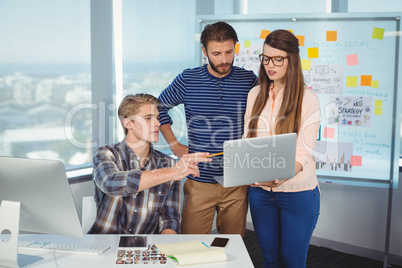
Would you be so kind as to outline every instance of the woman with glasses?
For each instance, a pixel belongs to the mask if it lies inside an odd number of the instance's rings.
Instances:
[[[298,39],[291,33],[285,30],[277,30],[270,33],[265,40],[262,54],[260,56],[259,85],[249,91],[245,116],[245,130],[242,138],[248,138],[297,132],[296,162],[288,165],[295,165],[295,177],[285,180],[273,180],[251,185],[249,192],[250,207],[253,223],[264,258],[264,267],[305,267],[309,243],[319,215],[320,197],[312,152],[315,144],[320,125],[320,108],[318,96],[304,84],[299,51]]]

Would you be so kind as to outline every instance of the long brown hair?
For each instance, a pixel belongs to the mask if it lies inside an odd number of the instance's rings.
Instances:
[[[275,134],[281,134],[294,132],[298,133],[301,122],[301,110],[304,91],[304,83],[299,52],[299,45],[298,40],[293,34],[286,30],[274,30],[266,38],[263,44],[287,52],[288,65],[285,77],[285,85],[283,95],[283,100],[275,124]],[[260,90],[256,98],[251,114],[251,118],[249,124],[249,131],[247,137],[255,137],[258,124],[258,120],[267,102],[269,95],[269,89],[273,81],[269,79],[264,67],[261,62],[259,72],[259,80]]]

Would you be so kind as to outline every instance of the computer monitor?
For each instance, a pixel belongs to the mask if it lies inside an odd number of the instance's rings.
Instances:
[[[19,231],[22,231],[79,237],[83,236],[81,224],[68,181],[63,163],[57,160],[46,160],[8,157],[0,157],[0,233],[1,237],[0,242],[0,267],[18,267],[26,265],[39,259],[33,256],[18,254],[18,239]]]

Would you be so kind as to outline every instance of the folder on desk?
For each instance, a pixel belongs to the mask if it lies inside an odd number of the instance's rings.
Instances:
[[[199,241],[189,241],[185,242],[162,244],[157,244],[156,246],[158,249],[160,251],[170,258],[176,261],[179,266],[184,265],[190,265],[206,263],[225,261],[227,260],[227,256],[224,249],[218,248],[209,248]]]

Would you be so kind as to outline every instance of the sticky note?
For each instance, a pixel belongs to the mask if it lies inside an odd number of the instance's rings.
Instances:
[[[305,42],[305,36],[300,35],[296,35],[294,36],[298,39],[299,43],[299,46],[304,46]]]
[[[305,59],[301,59],[301,62],[302,70],[311,70],[311,60]]]
[[[358,59],[357,54],[351,54],[353,55],[348,55],[346,56],[347,66],[359,65],[358,64]]]
[[[326,41],[337,41],[337,31],[327,31],[326,37]]]
[[[357,77],[348,76],[347,78],[346,76],[346,87],[357,87]]]
[[[374,39],[378,39],[383,40],[385,29],[379,28],[374,27],[373,29],[372,38]]]
[[[244,41],[244,47],[251,47],[251,41],[247,40],[249,41]]]
[[[292,29],[288,29],[289,32],[293,33],[293,30]]]
[[[373,106],[378,107],[382,107],[382,100],[375,100],[375,105]]]
[[[376,88],[378,88],[379,83],[377,82],[379,81],[373,81],[372,79],[371,83],[371,87]]]
[[[319,52],[318,47],[314,47],[312,48],[308,48],[308,58],[318,58],[319,56]]]
[[[352,155],[351,158],[351,166],[362,166],[362,156]]]
[[[266,38],[270,33],[270,31],[266,30],[261,30],[260,39],[266,39]]]
[[[335,128],[327,127],[326,128],[325,126],[323,135],[325,138],[329,138],[333,139],[335,134]]]
[[[361,75],[361,86],[371,86],[372,76],[373,75]]]
[[[382,108],[375,108],[374,110],[374,114],[377,115],[382,115]]]
[[[238,42],[235,46],[235,52],[237,55],[240,51],[240,45]]]

